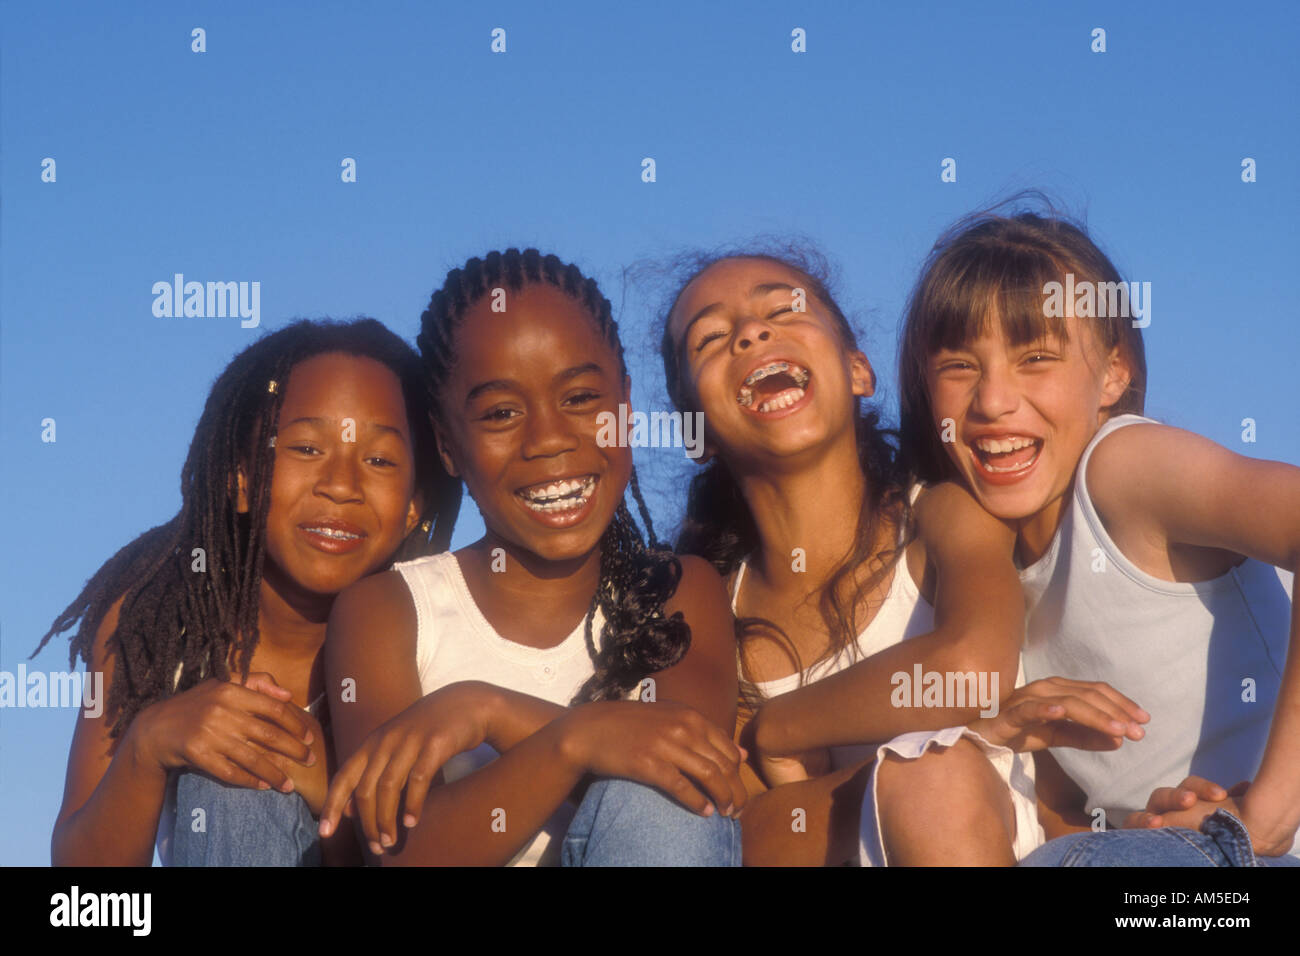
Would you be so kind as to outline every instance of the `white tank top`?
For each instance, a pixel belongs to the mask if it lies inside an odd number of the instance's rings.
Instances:
[[[905,554],[895,565],[887,594],[880,608],[852,645],[844,647],[837,656],[818,661],[798,673],[767,681],[745,682],[765,698],[775,697],[829,676],[906,639],[931,632],[935,628],[933,607],[922,597],[908,569]],[[831,767],[836,770],[865,761],[875,754],[876,743],[831,747]],[[735,616],[737,599],[747,566],[747,558],[738,567],[732,589],[731,608]],[[912,497],[914,501],[918,489],[914,489]]]
[[[489,624],[472,597],[454,553],[446,552],[393,565],[409,588],[417,614],[416,662],[422,693],[426,695],[452,683],[468,680],[480,681],[567,706],[584,682],[594,674],[594,664],[585,645],[584,620],[559,644],[549,649],[532,648],[504,638]],[[557,865],[562,839],[577,808],[566,801],[508,865]],[[484,766],[499,755],[491,746],[484,744],[449,761],[443,769],[445,781],[452,782]],[[593,641],[599,651],[603,634],[603,617],[598,608],[593,621]]]
[[[1119,428],[1153,420],[1126,414],[1104,424],[1082,454],[1075,478],[1072,500],[1044,557],[1020,573],[1027,604],[1027,640],[1023,658],[1027,680],[1056,676],[1109,682],[1152,715],[1142,741],[1125,741],[1117,751],[1095,752],[1060,747],[1051,751],[1064,770],[1085,791],[1088,811],[1102,806],[1112,827],[1121,825],[1128,813],[1144,808],[1151,792],[1159,786],[1175,786],[1192,773],[1227,787],[1255,776],[1263,755],[1289,643],[1292,574],[1251,558],[1218,578],[1194,583],[1174,583],[1146,574],[1125,557],[1107,534],[1089,496],[1086,479],[1089,456],[1100,441]]]

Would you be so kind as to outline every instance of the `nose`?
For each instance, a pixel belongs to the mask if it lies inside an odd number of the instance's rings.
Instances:
[[[322,463],[321,471],[315,489],[317,493],[325,496],[337,503],[352,502],[362,500],[358,455],[355,443],[344,443],[338,448],[331,450]]]
[[[983,371],[976,386],[973,407],[985,419],[992,420],[1012,412],[1018,408],[1019,396],[1008,370],[992,368]]]
[[[576,450],[577,442],[570,419],[558,409],[544,407],[529,410],[524,424],[521,450],[522,456],[526,459],[549,457]]]
[[[746,350],[753,345],[767,341],[772,337],[773,331],[771,327],[765,320],[753,315],[747,315],[738,322],[734,341],[736,349],[742,351]]]

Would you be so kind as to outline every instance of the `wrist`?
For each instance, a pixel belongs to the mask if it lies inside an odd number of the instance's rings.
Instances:
[[[571,708],[569,712],[549,725],[549,729],[554,733],[556,755],[564,767],[569,771],[580,776],[587,772],[589,762],[587,758],[584,737],[589,724],[591,709],[600,705],[590,703]]]
[[[165,776],[169,768],[164,765],[154,749],[153,735],[154,725],[150,707],[138,713],[124,734],[120,746],[132,769],[138,774],[149,776]]]

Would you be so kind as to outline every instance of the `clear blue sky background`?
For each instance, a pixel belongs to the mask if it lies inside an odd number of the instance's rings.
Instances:
[[[1292,2],[1258,2],[1240,10],[1217,3],[680,3],[312,4],[4,3],[0,51],[0,250],[0,395],[6,523],[0,580],[0,668],[12,671],[99,564],[133,536],[175,514],[180,467],[210,383],[239,348],[295,317],[373,315],[413,341],[421,309],[448,269],[490,249],[532,244],[576,262],[599,280],[620,313],[642,409],[665,407],[644,289],[623,290],[622,268],[643,259],[763,233],[808,235],[838,263],[842,304],[860,318],[892,414],[894,337],[902,304],[927,249],[947,223],[1013,188],[1044,186],[1086,218],[1123,273],[1152,283],[1149,413],[1255,456],[1300,463],[1297,369],[1297,55],[1300,15]],[[75,713],[56,709],[0,711],[0,863],[46,864]],[[192,279],[261,281],[262,330],[243,330],[237,319],[155,319],[151,284],[179,272]],[[687,469],[678,451],[637,453],[662,524],[676,519]],[[63,641],[28,665],[46,671],[67,666]],[[507,54],[489,52],[491,28],[507,29]],[[357,159],[358,183],[340,182],[342,157]],[[1242,157],[1257,159],[1258,183],[1240,181]],[[191,28],[207,29],[207,53],[191,53]],[[1256,419],[1258,443],[1242,445],[1240,421]],[[940,182],[942,158],[957,159],[957,183]],[[1090,52],[1092,28],[1106,28],[1107,53]],[[791,53],[792,28],[806,29],[808,53]],[[467,516],[454,544],[476,537],[482,525]],[[40,421],[57,419],[57,443],[42,443]],[[641,182],[641,159],[656,159],[658,182]],[[57,160],[57,183],[41,182],[42,158]]]

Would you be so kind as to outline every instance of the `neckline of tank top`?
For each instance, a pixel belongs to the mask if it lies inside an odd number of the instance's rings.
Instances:
[[[884,600],[876,613],[857,635],[856,641],[861,642],[870,632],[880,618],[883,611],[898,600],[900,591],[905,592],[905,597],[915,603],[923,600],[907,565],[907,559],[905,551],[894,566],[889,586]],[[751,556],[747,555],[740,563],[732,589],[730,606],[733,616],[736,616],[736,608],[741,584]],[[773,678],[778,681],[784,678]]]
[[[589,613],[585,614],[574,629],[559,643],[547,648],[536,648],[504,637],[490,623],[473,597],[458,560],[453,552],[448,551],[434,557],[444,559],[446,575],[458,602],[471,623],[473,632],[503,653],[532,661],[538,659],[563,660],[580,653],[586,656],[585,626]],[[593,620],[593,641],[600,649],[604,622],[600,609],[596,608]]]
[[[1154,419],[1131,413],[1114,417],[1102,425],[1081,454],[1071,493],[1070,510],[1077,504],[1094,538],[1106,551],[1106,558],[1122,573],[1139,586],[1161,593],[1178,596],[1201,595],[1235,585],[1237,573],[1252,560],[1248,557],[1219,576],[1195,582],[1173,582],[1156,577],[1138,567],[1119,549],[1107,531],[1088,494],[1086,484],[1086,466],[1096,445],[1114,431],[1137,424],[1162,424]],[[1024,583],[1041,577],[1055,567],[1060,555],[1062,532],[1066,517],[1064,510],[1048,547],[1040,558],[1028,566],[1022,566],[1017,558],[1015,562],[1020,579]]]

